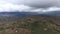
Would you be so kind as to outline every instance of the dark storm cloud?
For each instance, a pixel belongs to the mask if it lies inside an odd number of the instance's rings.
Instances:
[[[42,8],[46,8],[56,6],[60,6],[60,0],[25,0],[24,3],[26,5],[33,7]]]

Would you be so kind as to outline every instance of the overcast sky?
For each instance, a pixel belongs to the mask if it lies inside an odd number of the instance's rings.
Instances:
[[[60,0],[0,0],[0,11],[45,11],[43,12],[47,11],[51,11],[60,10]]]

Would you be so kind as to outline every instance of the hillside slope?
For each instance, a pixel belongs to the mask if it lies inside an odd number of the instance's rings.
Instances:
[[[32,16],[22,17],[21,19],[20,16],[9,16],[9,17],[7,17],[5,16],[5,17],[4,16],[2,17],[0,16],[0,20],[2,20],[2,21],[0,21],[1,23],[0,23],[0,32],[1,34],[60,34],[60,19],[59,20],[55,19],[55,17],[54,16],[44,15],[45,14],[31,15]],[[7,18],[5,19],[5,18]],[[7,19],[7,20],[6,20]]]

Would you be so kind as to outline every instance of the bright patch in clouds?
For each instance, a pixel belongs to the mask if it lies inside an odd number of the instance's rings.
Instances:
[[[52,11],[58,11],[59,10],[60,12],[60,7],[52,7],[48,8],[46,10],[42,10],[43,12]]]
[[[30,7],[23,5],[16,5],[8,3],[6,4],[0,4],[0,11],[15,11],[18,10],[16,11],[28,10],[30,9]]]
[[[21,4],[17,5],[19,4],[14,4],[9,2],[0,0],[0,12],[3,11],[20,11],[25,10],[29,10],[31,7]]]
[[[33,10],[32,11],[38,12],[42,11],[43,12],[54,11],[60,11],[60,7],[50,7],[46,9],[41,8]]]

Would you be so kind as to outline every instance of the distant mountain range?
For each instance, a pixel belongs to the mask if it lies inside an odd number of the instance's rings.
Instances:
[[[46,12],[41,12],[43,13],[39,12],[0,12],[0,16],[27,16],[32,15],[43,14],[56,16],[60,16],[60,11],[50,11]]]
[[[60,11],[49,11],[51,12],[46,12],[43,14],[54,16],[57,18],[60,18]]]
[[[60,14],[60,11],[48,11],[50,12],[46,12],[43,14],[55,15]]]
[[[0,16],[26,16],[38,14],[39,13],[33,12],[0,12]]]

